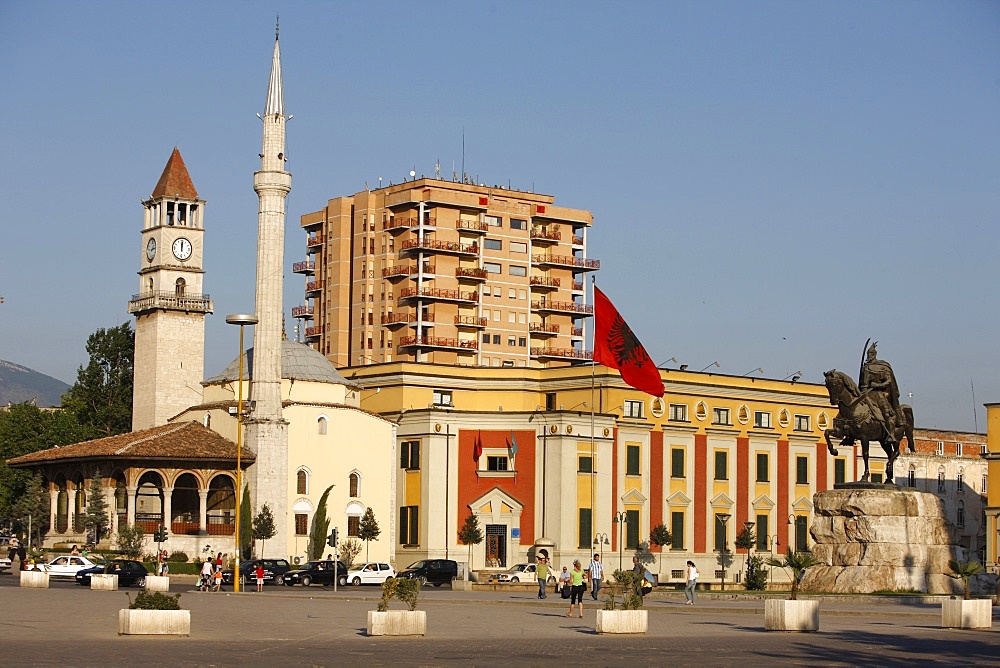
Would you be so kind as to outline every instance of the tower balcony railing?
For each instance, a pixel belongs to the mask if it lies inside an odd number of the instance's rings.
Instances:
[[[561,232],[558,228],[550,230],[546,230],[541,228],[533,228],[530,233],[530,240],[536,245],[549,245],[557,243],[561,240]]]
[[[573,327],[572,329],[571,336],[576,337],[584,337],[584,331],[583,327]]]
[[[452,338],[429,336],[411,336],[401,337],[398,342],[399,348],[414,347],[433,348],[450,349],[462,351],[474,351],[478,349],[478,341],[474,339],[466,340]]]
[[[558,334],[560,331],[560,325],[556,324],[540,323],[529,323],[529,333],[538,336],[552,336]]]
[[[569,360],[592,360],[592,352],[568,348],[531,347],[530,352],[530,356],[536,358],[564,359]]]
[[[400,256],[413,252],[426,251],[453,254],[460,256],[467,256],[472,257],[478,255],[479,247],[477,243],[467,244],[463,244],[459,242],[430,239],[422,239],[415,239],[406,240],[402,242],[401,247]]]
[[[307,240],[306,243],[307,247],[318,246],[323,244],[325,236],[322,234],[312,234],[307,236]]]
[[[304,305],[300,306],[296,306],[292,308],[292,318],[304,318],[308,319],[313,317],[314,313],[314,307],[311,305]]]
[[[531,308],[539,312],[569,313],[577,315],[589,316],[593,314],[593,305],[585,304],[579,304],[571,302],[558,302],[542,300],[531,302]]]
[[[392,231],[404,229],[410,229],[419,227],[419,217],[415,216],[396,216],[382,222],[382,227],[383,231]],[[432,217],[425,217],[424,227],[436,227],[436,218]]]
[[[308,260],[305,261],[295,262],[292,266],[293,273],[300,273],[310,275],[314,273],[315,269],[315,262]]]
[[[308,292],[313,292],[322,290],[323,286],[323,280],[314,280],[312,281],[308,281],[305,286],[305,290],[308,294]]]
[[[584,238],[581,234],[580,236],[573,236],[572,240],[572,244],[574,245],[578,245],[582,246],[584,243]]]
[[[554,289],[559,288],[561,284],[561,280],[555,277],[539,276],[533,276],[528,280],[531,287],[539,290],[546,289]]]
[[[584,289],[584,282],[582,281],[573,281],[572,290],[577,291],[583,291]]]
[[[489,228],[488,224],[482,221],[458,220],[455,227],[460,231],[466,231],[483,234],[487,233]]]
[[[381,325],[388,326],[400,325],[408,323],[416,322],[418,314],[402,312],[403,313],[391,313],[381,316]]]
[[[480,268],[468,268],[458,267],[456,270],[456,277],[460,279],[470,279],[480,281],[485,281],[488,277],[488,273],[486,269]]]
[[[455,325],[461,327],[466,327],[485,328],[488,324],[488,318],[468,315],[456,315],[454,318]]]
[[[304,332],[304,338],[309,339],[319,338],[325,330],[325,324],[318,326],[307,327]]]
[[[465,292],[457,290],[430,288],[405,288],[400,291],[400,301],[423,298],[426,299],[459,302],[478,302],[478,292]]]
[[[153,291],[145,293],[134,295],[129,303],[129,313],[135,314],[158,309],[200,313],[213,313],[213,304],[209,294],[179,294],[175,292],[161,291]]]
[[[581,258],[572,256],[550,255],[537,255],[532,257],[532,262],[539,266],[553,266],[570,267],[577,270],[588,271],[600,270],[600,261],[595,259]]]

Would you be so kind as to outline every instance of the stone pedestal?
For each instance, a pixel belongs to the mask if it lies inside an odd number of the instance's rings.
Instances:
[[[118,591],[118,574],[93,574],[91,577],[91,590],[102,591]]]
[[[426,635],[426,611],[391,610],[386,612],[368,611],[367,636],[386,636]]]
[[[190,610],[166,610],[122,609],[119,612],[119,635],[190,635]]]
[[[949,599],[942,602],[942,628],[974,629],[983,628],[991,628],[992,622],[992,602],[988,599],[974,599],[970,600],[956,599]]]
[[[30,588],[49,588],[49,573],[40,571],[20,571],[20,586]]]
[[[636,610],[607,610],[597,609],[596,614],[596,633],[601,634],[645,634],[648,629],[648,611],[644,609]]]
[[[819,631],[819,601],[810,600],[767,599],[765,603],[765,631],[793,631],[806,632]]]
[[[169,588],[170,580],[169,576],[154,576],[150,575],[145,578],[145,588],[147,591],[160,592],[169,592]]]
[[[848,485],[843,488],[819,492],[814,497],[815,520],[811,532],[814,542],[813,553],[822,565],[808,568],[802,581],[802,590],[838,593],[871,593],[875,591],[909,589],[934,594],[955,594],[961,589],[961,582],[949,576],[948,559],[960,559],[960,547],[952,545],[943,506],[935,495],[895,486],[872,489],[870,485],[854,488]]]

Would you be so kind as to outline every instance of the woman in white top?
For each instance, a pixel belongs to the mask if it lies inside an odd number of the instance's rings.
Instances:
[[[693,561],[687,560],[687,583],[685,589],[686,605],[695,605],[695,590],[699,573]]]

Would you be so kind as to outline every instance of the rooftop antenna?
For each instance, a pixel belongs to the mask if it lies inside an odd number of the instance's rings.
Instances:
[[[462,171],[463,183],[465,180],[465,140],[464,127],[463,125],[462,134]]]
[[[436,162],[435,167],[435,179],[438,180],[440,179],[440,161],[439,158]]]
[[[970,378],[970,383],[972,395],[972,404],[974,415],[974,428],[976,433],[978,433],[978,418],[974,387],[974,381]],[[0,298],[0,302],[2,302],[2,298]]]

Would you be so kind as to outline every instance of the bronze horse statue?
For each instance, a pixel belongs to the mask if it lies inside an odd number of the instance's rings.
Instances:
[[[862,393],[852,378],[840,371],[832,370],[824,373],[831,404],[838,406],[839,411],[833,422],[833,427],[824,431],[830,454],[836,456],[838,452],[831,439],[835,438],[842,439],[840,445],[853,445],[855,441],[860,441],[865,468],[861,482],[869,482],[869,441],[879,441],[887,456],[885,483],[893,483],[893,464],[900,453],[899,445],[905,435],[911,452],[915,451],[913,434],[914,420],[911,405],[900,405],[901,415],[892,429],[887,429],[878,409],[867,393]]]

